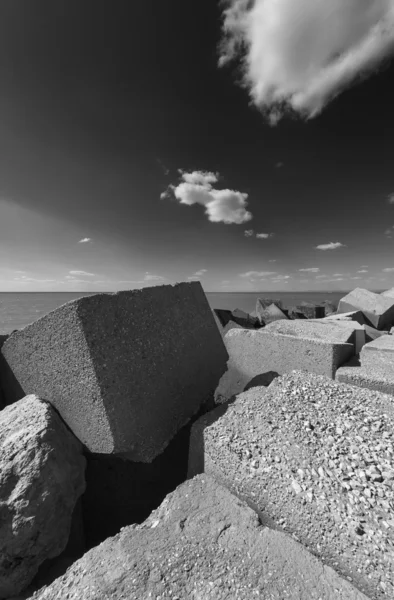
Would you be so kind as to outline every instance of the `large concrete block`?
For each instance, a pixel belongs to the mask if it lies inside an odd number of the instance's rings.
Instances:
[[[296,334],[294,328],[292,334],[283,334],[276,331],[269,331],[271,327],[278,326],[273,324],[259,331],[232,330],[226,334],[224,339],[229,355],[228,367],[221,379],[215,393],[215,403],[221,403],[241,392],[249,381],[255,376],[271,371],[281,374],[297,369],[304,370],[334,378],[336,369],[343,363],[348,361],[354,353],[354,345],[344,341],[350,334],[336,327],[332,327],[332,334],[337,338],[331,339],[325,330],[319,334],[318,329],[314,324],[308,328],[316,330],[313,338],[310,332],[306,338],[305,333]],[[278,322],[283,328],[292,325],[304,325],[305,321]]]
[[[297,312],[304,314],[306,318],[311,319],[317,319],[324,318],[326,313],[326,307],[322,305],[317,305],[310,303],[306,302],[302,302],[302,303],[296,307]]]
[[[394,515],[392,484],[394,476],[392,445],[394,426],[394,405],[391,396],[338,383],[325,377],[303,372],[292,372],[275,379],[268,388],[254,388],[203,416],[193,425],[189,458],[189,477],[201,472],[210,475],[249,504],[259,515],[262,522],[291,534],[326,563],[352,579],[353,583],[372,598],[394,599],[394,563],[392,526]]]
[[[280,599],[305,600],[367,600],[366,596],[332,569],[325,565],[289,536],[260,525],[258,517],[253,510],[208,476],[203,475],[186,482],[166,498],[160,507],[141,525],[124,528],[120,533],[89,552],[72,566],[63,577],[56,580],[48,587],[37,592],[34,600],[56,600],[63,598],[90,600],[96,599],[131,600],[165,599],[184,600],[250,600],[257,598],[268,600]]]
[[[357,321],[347,317],[343,319],[337,319],[326,317],[326,318],[313,321],[319,324],[325,326],[341,328],[344,332],[348,332],[350,335],[348,341],[354,344],[355,350],[355,354],[359,354],[364,344],[368,341],[365,328],[367,326],[361,324]],[[363,316],[361,312],[357,314]],[[357,313],[347,313],[356,315]]]
[[[200,283],[192,282],[81,298],[66,304],[11,336],[3,346],[2,353],[7,366],[6,377],[6,400],[9,404],[27,393],[35,393],[53,404],[73,432],[91,452],[121,455],[135,461],[149,462],[162,451],[180,428],[203,406],[213,402],[213,393],[226,364],[227,353]]]
[[[337,313],[346,313],[350,311],[359,310],[363,313],[371,325],[377,329],[384,329],[389,328],[394,322],[394,298],[386,297],[380,294],[377,294],[365,289],[360,288],[356,288],[340,300]]]
[[[362,367],[357,359],[353,359],[337,370],[335,377],[337,381],[358,387],[376,391],[394,396],[394,371],[393,366],[382,365],[376,366],[372,369],[369,367]]]
[[[283,310],[276,305],[277,304],[272,303],[272,304],[265,308],[261,308],[259,313],[260,317],[262,323],[268,324],[280,320],[284,320],[288,319],[288,317]]]
[[[391,298],[394,299],[394,288],[390,288],[392,289],[387,290],[380,295],[387,298]]]
[[[394,375],[394,337],[391,335],[386,335],[380,337],[364,346],[361,352],[360,357],[361,366],[367,369],[373,369],[381,367],[385,367],[387,369],[391,369]]]

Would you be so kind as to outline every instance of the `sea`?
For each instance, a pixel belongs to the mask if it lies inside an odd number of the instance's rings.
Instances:
[[[56,293],[26,292],[22,293],[0,292],[0,334],[7,334],[22,328],[67,302],[85,296],[93,295],[93,293],[85,292]],[[323,292],[249,292],[245,293],[241,292],[234,293],[230,292],[207,292],[206,295],[211,308],[217,308],[234,310],[238,308],[251,313],[255,308],[257,298],[261,297],[281,300],[285,308],[299,304],[303,301],[318,304],[325,300],[329,300],[335,304],[349,292],[328,292]]]

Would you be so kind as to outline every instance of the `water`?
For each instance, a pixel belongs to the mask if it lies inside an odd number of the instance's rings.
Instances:
[[[88,292],[80,293],[29,293],[0,293],[0,333],[9,333],[14,330],[22,328],[68,301],[93,294]],[[212,308],[233,309],[238,308],[250,312],[255,309],[256,300],[259,296],[281,299],[285,307],[289,307],[307,301],[318,304],[326,299],[336,303],[347,293],[345,292],[297,292],[255,293],[207,293],[208,300]]]

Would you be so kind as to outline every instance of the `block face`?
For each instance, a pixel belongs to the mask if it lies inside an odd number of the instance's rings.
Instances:
[[[331,342],[348,343],[352,343],[354,328],[349,327],[343,328],[339,327],[321,320],[316,321],[308,320],[279,320],[266,326],[265,332],[273,332],[286,335],[290,335],[298,338],[319,340]]]
[[[334,378],[336,369],[354,354],[354,344],[327,341],[320,339],[311,339],[271,332],[266,328],[259,331],[231,330],[224,338],[229,355],[228,369],[221,379],[215,393],[215,402],[221,402],[226,401],[232,396],[241,392],[249,381],[257,375],[272,371],[282,374],[297,369],[304,370]],[[303,323],[305,321],[291,323]]]
[[[253,598],[305,600],[331,599],[346,600],[367,600],[366,596],[315,557],[289,536],[260,526],[257,516],[249,507],[208,476],[203,475],[183,484],[167,497],[158,509],[141,525],[126,527],[117,535],[87,553],[70,568],[65,575],[36,593],[35,600],[54,600],[63,597],[66,589],[70,597],[91,600],[98,598],[141,600],[164,598],[206,600],[249,600]]]
[[[380,337],[365,345],[362,350],[360,356],[361,365],[365,368],[373,369],[382,366],[392,370],[394,375],[394,337],[391,335],[386,335]]]
[[[114,448],[114,441],[90,353],[77,312],[78,300],[67,303],[23,329],[11,335],[2,347],[2,370],[3,392],[7,405],[29,394],[35,394],[53,405],[76,436],[84,445],[96,448],[98,452],[112,452]]]
[[[376,538],[376,522],[390,521],[394,516],[392,500],[392,484],[394,473],[392,450],[394,423],[394,406],[391,396],[338,383],[321,376],[303,372],[292,372],[278,378],[266,389],[256,388],[239,395],[220,415],[206,415],[193,424],[191,440],[192,468],[201,468],[250,504],[264,520],[270,520],[298,539],[327,563],[337,567],[368,595],[390,599],[394,597],[394,558],[392,552],[392,529],[386,528]],[[364,562],[367,554],[371,562]]]
[[[350,364],[345,364],[337,370],[335,378],[338,382],[344,383],[358,387],[373,390],[394,396],[394,369],[391,367],[380,366],[372,369],[368,367],[363,367],[359,365],[355,365],[350,362]]]
[[[288,319],[288,318],[281,308],[273,303],[265,308],[261,308],[259,312],[260,317],[262,322],[266,324],[266,325],[279,320],[284,320]]]
[[[337,313],[344,313],[356,310],[360,310],[368,320],[372,326],[378,329],[383,329],[390,326],[394,321],[394,299],[377,294],[361,288],[357,288],[340,300]]]

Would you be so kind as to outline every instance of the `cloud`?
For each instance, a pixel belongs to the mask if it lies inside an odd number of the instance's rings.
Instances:
[[[73,271],[69,271],[69,274],[73,276],[87,276],[92,277],[96,275],[82,270],[71,270]]]
[[[363,269],[367,269],[368,267],[368,265],[361,265],[361,267],[359,268]]]
[[[275,165],[275,167],[279,169],[280,168],[284,166],[284,163],[279,161],[279,163],[278,161]]]
[[[330,250],[334,250],[341,247],[344,247],[345,245],[339,242],[331,242],[327,244],[322,244],[315,247],[315,249],[321,250],[323,251]]]
[[[384,233],[385,236],[386,234],[386,236],[391,238],[394,232],[394,225],[392,226],[391,227],[391,228],[386,229]]]
[[[317,274],[316,279],[322,279],[327,277],[327,275],[321,274],[322,275],[318,275]]]
[[[82,239],[77,242],[79,243],[88,243],[92,241],[92,239],[87,237],[86,238],[82,238]]]
[[[385,268],[381,270],[384,272],[389,273],[394,272],[394,268]]]
[[[360,270],[359,270],[356,272],[362,274],[364,273],[368,273],[368,270],[362,269]]]
[[[276,272],[262,271],[250,271],[243,273],[239,274],[240,277],[247,278],[263,278],[272,275],[276,275]]]
[[[275,124],[289,111],[307,118],[315,117],[329,102],[346,88],[373,72],[394,50],[394,3],[389,0],[222,0],[225,7],[223,18],[223,35],[220,51],[219,67],[237,58],[241,58],[243,82],[256,106],[260,108],[271,124]]]
[[[277,261],[277,259],[271,259],[267,262],[272,263],[278,262]]]
[[[353,280],[358,280],[362,279],[362,277],[358,276],[354,276],[350,278]]]
[[[199,269],[201,270],[197,271],[192,275],[186,278],[189,280],[198,280],[204,276],[207,271],[207,269]]]
[[[13,279],[14,281],[18,281],[22,283],[27,283],[31,282],[40,283],[53,283],[57,281],[53,279],[42,279],[34,278],[26,276],[22,276],[20,277],[14,277]]]
[[[146,272],[143,281],[147,282],[156,281],[164,281],[166,278],[162,276],[157,275]]]
[[[252,229],[248,230],[245,230],[244,232],[244,236],[247,237],[252,237],[254,234],[254,230]]]
[[[339,273],[335,273],[334,275],[333,273],[333,277],[344,277],[344,274]]]
[[[267,239],[274,236],[274,233],[256,233],[256,238],[261,239]]]
[[[242,224],[252,219],[252,214],[246,210],[248,194],[233,190],[227,189],[215,189],[212,184],[217,183],[219,178],[219,174],[210,172],[200,171],[196,171],[188,173],[180,170],[181,180],[177,185],[170,185],[165,192],[160,195],[161,199],[170,198],[172,194],[182,204],[190,206],[196,204],[204,206],[209,221],[217,223],[221,222],[227,224]]]
[[[394,192],[390,194],[389,195],[387,198],[388,203],[390,204],[394,204]]]
[[[302,268],[304,269],[299,269],[300,272],[305,272],[318,273],[320,270],[320,268]]]

